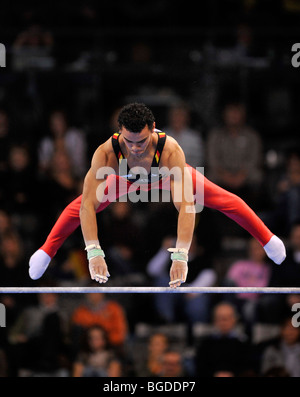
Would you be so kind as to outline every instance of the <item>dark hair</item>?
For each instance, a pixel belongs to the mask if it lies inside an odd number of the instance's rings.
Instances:
[[[105,342],[105,348],[107,349],[110,347],[109,340],[107,332],[101,325],[97,324],[92,324],[91,326],[87,327],[84,331],[81,336],[82,337],[81,342],[81,349],[86,352],[90,352],[92,351],[89,343],[89,338],[91,331],[96,330],[100,332],[101,332]]]
[[[120,112],[118,118],[119,129],[121,129],[123,125],[127,130],[133,133],[140,133],[145,127],[147,125],[149,129],[152,129],[155,121],[152,111],[142,103],[132,103],[123,107]]]

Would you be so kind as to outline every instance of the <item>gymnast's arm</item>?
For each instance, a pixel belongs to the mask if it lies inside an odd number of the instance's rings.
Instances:
[[[183,152],[179,145],[176,145],[168,160],[170,170],[172,170],[171,183],[171,190],[173,202],[178,211],[177,237],[176,248],[182,248],[188,251],[190,247],[193,236],[195,223],[195,211],[193,195],[193,188],[192,179],[190,173],[185,171],[185,157]],[[187,261],[186,263],[180,260],[173,260],[172,265],[170,270],[171,286],[176,288],[177,286],[186,281],[187,271]],[[175,282],[176,280],[180,280],[180,282]]]
[[[80,219],[82,232],[86,247],[91,247],[96,249],[95,256],[89,259],[89,267],[91,278],[101,283],[107,281],[107,277],[109,276],[107,266],[104,257],[99,254],[100,250],[100,246],[98,238],[98,230],[97,225],[96,210],[100,204],[102,198],[104,194],[105,184],[106,184],[105,179],[101,179],[97,178],[100,169],[107,166],[107,156],[102,144],[96,151],[93,157],[90,170],[88,171],[84,181],[82,199],[80,211]]]

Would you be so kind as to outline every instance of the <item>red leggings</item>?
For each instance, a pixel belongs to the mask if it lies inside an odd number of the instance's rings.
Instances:
[[[196,203],[220,211],[237,223],[246,230],[263,246],[269,241],[273,234],[262,221],[246,203],[238,196],[227,191],[213,183],[206,178],[194,168],[187,166],[191,173],[196,194]],[[82,196],[80,195],[65,208],[56,222],[41,249],[45,251],[52,259],[67,237],[80,225],[80,218],[79,214],[80,210]],[[111,176],[107,178],[105,192],[107,194],[112,183],[116,183],[116,188],[113,195],[101,203],[97,209],[97,213],[105,209],[109,204],[127,193],[131,183],[117,176]],[[197,190],[201,193],[197,195]]]

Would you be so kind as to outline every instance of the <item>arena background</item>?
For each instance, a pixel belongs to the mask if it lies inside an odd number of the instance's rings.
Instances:
[[[264,282],[266,286],[300,286],[299,260],[300,244],[300,213],[299,68],[292,64],[292,45],[300,41],[300,2],[296,0],[204,0],[200,2],[157,0],[146,2],[128,0],[61,2],[46,3],[1,1],[0,9],[0,42],[6,46],[6,65],[0,72],[0,286],[91,286],[80,229],[68,239],[41,280],[32,282],[28,275],[28,261],[32,253],[40,247],[62,209],[81,192],[83,178],[95,149],[116,130],[116,115],[121,106],[132,101],[143,102],[153,110],[158,128],[172,132],[170,110],[175,106],[188,111],[187,125],[190,135],[180,137],[191,153],[185,153],[214,180],[213,165],[209,158],[214,130],[223,126],[226,105],[245,110],[246,116],[239,129],[250,128],[256,137],[255,146],[245,148],[251,162],[251,153],[258,152],[254,166],[244,183],[225,187],[241,196],[286,244],[288,251],[287,261],[279,268],[248,249],[249,235],[222,215],[206,209],[197,216],[195,264],[190,270],[192,283],[206,269],[210,277],[201,281],[205,285],[226,285],[233,282],[228,275],[229,268],[238,261],[249,261],[248,268],[255,262],[263,261],[261,274],[247,275],[249,282]],[[0,328],[0,377],[45,376],[135,376],[290,376],[300,376],[300,361],[298,328],[294,326],[295,340],[290,344],[281,333],[283,321],[292,314],[291,305],[300,301],[298,296],[211,296],[205,302],[202,296],[160,296],[160,301],[153,295],[105,295],[101,301],[86,296],[2,295],[0,300],[6,307],[6,327]],[[142,286],[167,285],[167,268],[162,260],[154,272],[150,265],[160,251],[176,233],[176,213],[172,204],[130,203],[124,205],[113,204],[99,216],[99,238],[106,253],[111,275],[108,286]],[[212,344],[215,307],[224,300],[228,301],[224,311],[236,309],[237,317],[222,345]],[[85,337],[95,322],[101,327],[94,333],[107,333],[108,340],[96,352]],[[247,360],[233,353],[240,349]],[[154,343],[149,337],[162,333]],[[224,146],[218,140],[213,149]],[[259,178],[251,178],[257,171]],[[233,156],[229,151],[226,160]]]

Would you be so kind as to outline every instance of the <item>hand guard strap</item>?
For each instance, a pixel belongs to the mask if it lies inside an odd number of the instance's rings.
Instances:
[[[100,257],[105,257],[104,251],[101,249],[100,245],[93,244],[88,246],[84,249],[87,251],[87,259],[89,260],[95,257],[102,256]]]
[[[173,253],[171,255],[171,260],[174,261],[179,261],[188,262],[188,250],[183,248],[169,248],[168,251]]]

